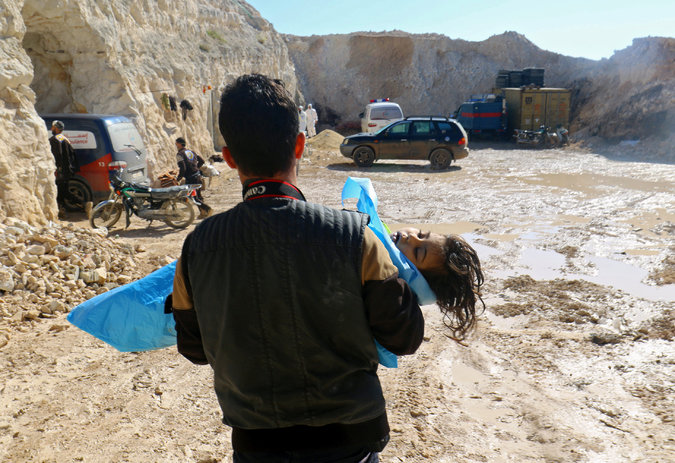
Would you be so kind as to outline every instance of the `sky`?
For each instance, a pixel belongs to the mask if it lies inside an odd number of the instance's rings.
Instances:
[[[277,32],[302,36],[351,33],[361,31],[377,32],[399,30],[411,33],[439,33],[454,39],[481,41],[493,35],[509,31],[518,32],[542,49],[574,57],[581,57],[597,60],[610,57],[614,52],[630,46],[634,38],[652,36],[675,37],[675,0],[593,0],[537,1],[529,2],[512,0],[338,0],[245,0],[272,24]]]

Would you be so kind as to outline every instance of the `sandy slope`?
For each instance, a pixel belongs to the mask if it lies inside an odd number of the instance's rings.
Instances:
[[[433,172],[424,162],[377,162],[372,169],[358,169],[339,155],[335,144],[341,137],[327,134],[312,141],[312,149],[301,170],[300,186],[310,200],[338,207],[340,189],[347,175],[371,177],[380,198],[380,215],[389,225],[418,224],[436,231],[462,233],[477,246],[488,279],[485,289],[486,312],[466,348],[448,339],[436,306],[424,306],[428,333],[418,353],[401,360],[398,370],[381,370],[393,432],[392,441],[380,457],[383,462],[459,461],[614,462],[675,460],[675,367],[673,315],[675,287],[672,283],[675,211],[675,170],[672,165],[642,163],[568,150],[525,151],[506,146],[474,148],[471,156],[445,172]],[[0,351],[0,461],[91,462],[210,462],[230,460],[229,429],[221,425],[209,368],[193,366],[171,349],[125,355],[69,325],[64,316],[10,326],[11,339]],[[160,256],[177,257],[184,232],[167,233],[164,226],[133,220],[130,229],[111,231],[121,239],[143,244],[148,251],[137,256],[150,272]],[[214,180],[205,197],[219,211],[240,200],[240,185],[221,163],[222,176]],[[655,280],[671,283],[654,287]]]

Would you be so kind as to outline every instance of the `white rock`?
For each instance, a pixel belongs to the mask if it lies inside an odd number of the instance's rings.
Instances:
[[[20,274],[25,273],[28,269],[28,267],[22,262],[18,262],[14,267],[15,272],[19,273]]]
[[[12,226],[5,228],[5,232],[12,235],[22,235],[24,232],[24,230],[20,228]]]
[[[53,248],[53,254],[61,259],[65,259],[73,254],[73,249],[69,247],[59,244]]]
[[[107,278],[107,272],[105,268],[104,267],[100,267],[94,270],[97,280],[95,281],[99,284],[103,284],[106,282]]]
[[[7,253],[7,257],[9,265],[16,265],[18,262],[18,260],[15,254],[10,250]]]
[[[12,274],[10,270],[6,268],[0,268],[0,291],[10,292],[14,290],[15,286],[14,280]]]
[[[26,252],[31,255],[38,256],[44,255],[47,251],[45,246],[43,245],[32,245],[27,248]]]

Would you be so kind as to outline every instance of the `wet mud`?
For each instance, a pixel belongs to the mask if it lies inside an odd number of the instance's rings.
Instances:
[[[536,151],[486,145],[474,147],[470,156],[445,171],[433,171],[425,161],[378,161],[371,169],[360,169],[338,153],[339,136],[327,141],[316,137],[300,167],[299,185],[309,200],[341,208],[340,191],[347,176],[370,177],[378,194],[380,217],[393,229],[409,225],[441,233],[462,234],[478,251],[486,277],[483,295],[486,306],[477,328],[464,347],[449,339],[436,305],[423,306],[427,322],[425,340],[417,354],[401,359],[399,369],[380,369],[392,429],[391,441],[380,457],[382,462],[634,462],[675,461],[675,343],[674,337],[675,280],[675,165],[611,158],[573,149]],[[209,369],[191,365],[172,349],[124,355],[57,318],[12,328],[11,341],[0,350],[0,461],[43,461],[204,462],[231,461],[230,431],[221,424]],[[175,232],[134,219],[130,229],[111,230],[111,236],[145,246],[148,272],[157,256],[177,257],[186,232]],[[223,164],[216,165],[221,172],[204,195],[217,212],[228,209],[242,198],[238,178]],[[84,227],[86,222],[75,217],[73,221]]]

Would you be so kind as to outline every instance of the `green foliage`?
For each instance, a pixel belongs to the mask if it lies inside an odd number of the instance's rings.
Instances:
[[[226,42],[225,38],[216,31],[212,30],[207,30],[207,35],[213,39],[216,40],[221,43],[225,43]]]

